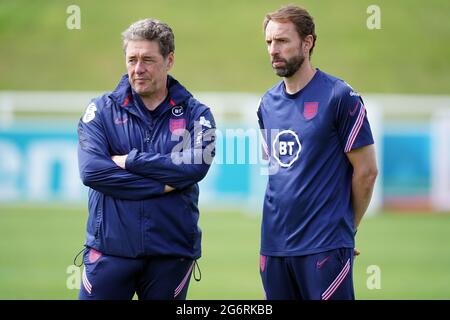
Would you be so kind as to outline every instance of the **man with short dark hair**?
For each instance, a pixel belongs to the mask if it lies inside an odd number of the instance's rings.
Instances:
[[[374,144],[363,100],[347,83],[312,67],[310,59],[317,38],[313,19],[305,9],[295,6],[286,6],[266,16],[263,23],[265,38],[273,69],[283,80],[267,91],[261,100],[257,114],[263,134],[263,146],[270,161],[270,174],[264,202],[262,227],[260,271],[267,299],[355,299],[352,278],[353,256],[360,253],[354,247],[354,236],[361,220],[370,202],[377,173]]]
[[[78,131],[79,139],[78,157],[81,180],[89,188],[89,215],[87,225],[87,236],[83,261],[85,265],[82,277],[82,284],[79,299],[132,299],[136,292],[139,299],[185,299],[191,274],[196,261],[201,256],[201,231],[198,226],[199,213],[198,209],[199,181],[205,177],[214,156],[214,133],[215,123],[209,108],[198,101],[176,80],[168,74],[174,63],[174,37],[169,25],[154,19],[145,19],[132,24],[123,34],[124,47],[127,71],[114,91],[92,100],[79,123]]]

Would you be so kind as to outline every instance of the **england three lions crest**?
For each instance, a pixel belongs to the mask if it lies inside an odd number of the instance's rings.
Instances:
[[[317,114],[318,112],[319,102],[305,102],[304,105],[303,115],[305,119],[306,120],[310,120],[314,118]]]

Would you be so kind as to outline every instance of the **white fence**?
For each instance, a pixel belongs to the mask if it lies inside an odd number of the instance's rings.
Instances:
[[[432,172],[431,195],[434,208],[441,210],[450,210],[450,96],[411,95],[363,94],[369,117],[376,141],[378,164],[382,166],[382,144],[383,120],[392,119],[420,118],[432,122],[433,133],[432,138]],[[8,91],[0,91],[0,130],[13,126],[18,114],[25,113],[20,117],[26,117],[27,113],[31,113],[33,118],[39,117],[35,113],[58,114],[68,113],[80,116],[91,99],[100,95],[100,92],[54,92],[38,91],[34,92]],[[254,126],[256,122],[256,112],[260,95],[247,93],[199,92],[194,95],[200,100],[211,107],[217,122],[225,124],[230,121],[237,120]],[[371,208],[376,209],[382,205],[382,175],[379,175]],[[261,189],[260,182],[255,182],[255,188]],[[255,202],[261,200],[261,196],[249,202]]]
[[[0,91],[0,118],[1,124],[8,124],[12,122],[16,112],[37,112],[42,111],[46,112],[69,113],[83,112],[89,101],[94,97],[100,96],[103,92],[49,91]],[[418,116],[430,117],[434,114],[450,108],[450,96],[428,95],[373,94],[362,94],[366,104],[370,106],[369,111],[377,109],[384,118],[401,116],[405,117]],[[199,92],[194,95],[201,101],[209,105],[213,106],[215,117],[220,120],[225,118],[238,116],[242,119],[255,119],[255,114],[260,95],[251,93],[215,92]]]

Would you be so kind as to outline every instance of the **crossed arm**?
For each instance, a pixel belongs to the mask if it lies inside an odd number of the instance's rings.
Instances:
[[[178,189],[183,189],[203,179],[207,172],[211,163],[206,161],[192,163],[175,163],[171,156],[195,155],[199,152],[203,155],[206,150],[212,158],[215,154],[214,149],[214,131],[215,125],[209,110],[198,115],[201,119],[206,117],[209,121],[203,119],[202,130],[196,134],[193,128],[189,140],[191,147],[184,151],[166,154],[144,152],[134,149],[126,155],[116,155],[108,147],[109,143],[100,114],[96,116],[90,121],[80,121],[78,131],[79,139],[78,158],[81,179],[85,185],[97,191],[119,199],[132,200],[140,200],[160,195]],[[211,129],[204,132],[204,127]]]
[[[108,142],[103,130],[102,125],[97,117],[88,123],[80,121],[78,129],[79,142],[78,147],[78,161],[80,173],[80,177],[84,185],[104,194],[116,198],[126,200],[141,200],[164,194],[165,193],[174,190],[156,179],[148,178],[132,173],[119,167],[112,161],[111,156],[107,147]]]
[[[126,160],[128,156],[128,154],[126,155],[116,155],[111,157],[112,161],[120,168],[125,170],[126,167],[125,166]],[[168,185],[165,185],[164,188],[164,193],[167,193],[172,191],[176,189]]]

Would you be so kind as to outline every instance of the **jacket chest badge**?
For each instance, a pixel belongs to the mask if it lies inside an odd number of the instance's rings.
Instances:
[[[169,119],[169,128],[171,133],[175,134],[180,135],[180,132],[177,130],[182,130],[181,133],[182,134],[184,130],[185,128],[186,130],[186,119],[182,118],[178,118],[180,119]]]
[[[174,116],[178,117],[182,115],[183,115],[184,111],[182,106],[173,106],[171,111]]]

